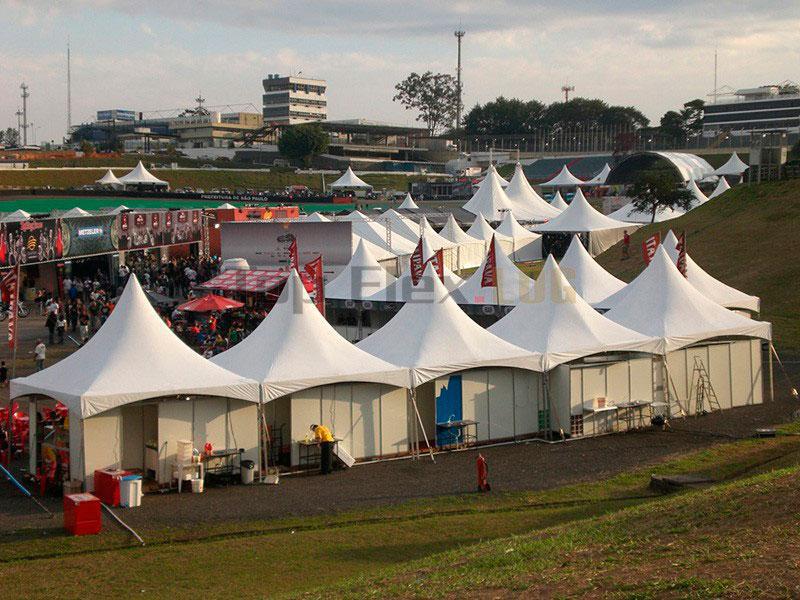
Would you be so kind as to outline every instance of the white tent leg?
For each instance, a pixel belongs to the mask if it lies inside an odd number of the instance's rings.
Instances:
[[[414,410],[422,432],[425,441],[428,448],[429,454],[431,459],[435,464],[435,460],[432,449],[427,436],[418,408],[416,401],[416,396],[415,389],[411,389],[411,398]]]
[[[36,474],[37,456],[36,450],[37,442],[37,416],[35,400],[29,398],[29,474]]]

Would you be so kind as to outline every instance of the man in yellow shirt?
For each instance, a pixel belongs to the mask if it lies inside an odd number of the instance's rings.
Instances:
[[[326,475],[332,471],[332,450],[334,438],[329,429],[322,425],[312,424],[310,429],[314,432],[315,439],[320,445],[320,452],[321,474]]]

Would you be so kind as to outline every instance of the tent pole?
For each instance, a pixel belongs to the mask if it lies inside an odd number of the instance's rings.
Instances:
[[[772,341],[768,342],[769,346],[768,352],[769,358],[769,368],[770,402],[774,402],[774,377],[773,364],[772,345]]]
[[[36,451],[37,437],[36,433],[38,424],[37,419],[36,402],[33,398],[29,398],[29,473],[34,474],[36,473],[36,469],[37,455]]]
[[[410,448],[410,453],[413,460],[417,460],[417,448],[416,444],[417,430],[417,424],[415,419],[413,418],[411,409],[413,408],[411,396],[411,389],[407,389],[407,422],[409,426],[409,432],[410,438],[409,442]]]
[[[261,384],[259,384],[258,420],[260,433],[258,437],[258,462],[259,482],[263,484],[263,461],[265,425],[266,425],[264,417],[263,406],[263,388]]]
[[[416,413],[417,419],[421,428],[424,439],[428,448],[429,454],[431,459],[435,464],[435,459],[433,453],[432,448],[430,444],[417,406],[416,400],[415,387],[411,391],[411,397],[415,413]]]

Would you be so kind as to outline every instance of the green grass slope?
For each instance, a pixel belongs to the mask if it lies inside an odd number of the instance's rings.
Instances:
[[[778,349],[796,356],[800,353],[800,264],[797,245],[800,222],[800,179],[749,186],[740,186],[674,220],[641,228],[632,234],[630,260],[621,260],[621,245],[617,245],[598,257],[598,262],[612,273],[626,281],[633,279],[644,267],[640,243],[656,231],[666,234],[669,229],[686,232],[688,252],[701,267],[713,276],[744,292],[759,296],[762,301],[762,319],[773,322],[775,343]]]

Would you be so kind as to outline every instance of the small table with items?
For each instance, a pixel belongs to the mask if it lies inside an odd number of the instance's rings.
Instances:
[[[321,456],[320,443],[313,439],[309,440],[302,440],[298,441],[299,456],[298,459],[298,466],[301,470],[305,469],[308,473],[312,472],[315,468],[321,468]],[[335,458],[337,449],[338,443],[342,439],[338,438],[334,438],[332,452]]]
[[[206,482],[210,484],[219,483],[230,484],[241,471],[241,456],[244,449],[221,449],[210,452],[203,455]]]
[[[638,428],[645,427],[646,425],[644,413],[644,409],[651,407],[652,402],[645,400],[630,400],[632,401],[617,403],[616,406],[622,414],[620,415],[625,422],[628,430]]]
[[[449,431],[451,438],[456,442],[453,444],[445,444],[448,446],[455,446],[456,449],[463,448],[469,445],[477,442],[477,428],[478,422],[473,420],[454,420],[438,423],[436,423],[437,431],[437,438],[440,431]],[[470,433],[470,428],[472,428],[474,433]]]

